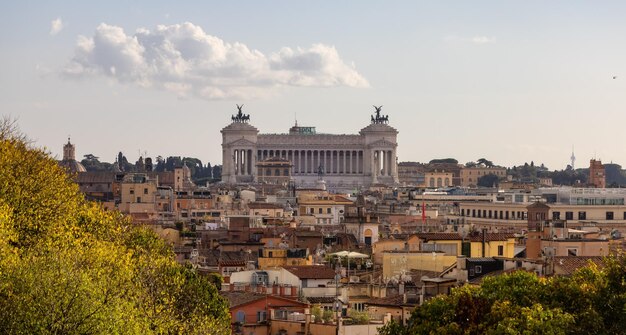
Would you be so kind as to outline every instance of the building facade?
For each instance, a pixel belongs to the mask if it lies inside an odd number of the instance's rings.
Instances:
[[[371,124],[360,130],[359,134],[325,134],[317,133],[315,127],[292,126],[288,134],[263,134],[249,123],[250,117],[240,111],[237,115],[231,116],[232,123],[221,130],[222,136],[223,162],[222,181],[228,183],[258,182],[257,162],[276,157],[288,160],[292,166],[291,174],[296,184],[314,184],[321,176],[330,185],[355,187],[381,183],[390,185],[398,183],[397,156],[397,130],[388,125],[388,116],[381,116],[378,108],[376,114],[371,116]]]
[[[453,186],[453,174],[452,172],[433,170],[435,171],[427,172],[425,174],[425,187],[434,188],[449,187]]]
[[[476,187],[480,178],[490,174],[497,176],[500,180],[506,177],[506,168],[502,167],[490,167],[478,166],[476,167],[463,167],[460,171],[460,185],[463,187]]]

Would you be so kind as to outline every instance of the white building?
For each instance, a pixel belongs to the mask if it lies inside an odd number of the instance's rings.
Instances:
[[[360,130],[359,134],[317,134],[315,127],[293,126],[287,134],[260,134],[258,129],[248,123],[251,117],[240,112],[231,118],[232,123],[221,130],[222,136],[223,160],[222,182],[233,183],[257,182],[256,162],[275,157],[288,159],[292,165],[292,176],[297,184],[314,184],[321,174],[329,185],[366,186],[377,183],[392,184],[398,183],[397,161],[397,130],[388,125],[388,116],[380,115],[380,108],[377,109],[376,115],[371,117],[371,124]]]

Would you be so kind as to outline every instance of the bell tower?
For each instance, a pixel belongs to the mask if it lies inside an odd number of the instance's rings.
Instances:
[[[71,161],[75,160],[75,146],[70,142],[70,138],[68,136],[68,142],[63,147],[63,160],[66,161]]]

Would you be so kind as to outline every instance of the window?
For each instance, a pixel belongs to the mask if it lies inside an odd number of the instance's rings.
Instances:
[[[575,248],[568,248],[567,250],[568,256],[577,256],[577,249]]]
[[[134,190],[132,189],[129,191],[132,196],[134,194]]]
[[[280,176],[280,169],[275,169],[275,176]]]
[[[284,176],[289,176],[289,169],[284,169]]]
[[[310,208],[310,214],[314,214],[314,208]]]
[[[552,217],[553,215],[553,220],[560,220],[560,212],[556,211],[551,214],[553,214]]]
[[[243,323],[245,323],[245,312],[240,310],[236,314],[236,322]]]
[[[568,220],[573,220],[573,212],[569,211],[567,212],[565,212],[565,219]]]
[[[266,311],[257,311],[257,322],[265,322],[267,319]]]
[[[321,208],[319,208],[318,211],[319,214],[322,214],[323,213],[323,209]]]
[[[578,220],[586,220],[586,212],[584,211],[579,211],[578,214]]]
[[[327,214],[331,214],[331,208],[327,208]]]
[[[475,265],[475,273],[478,274],[482,273],[482,267],[481,265],[477,265],[476,267]]]
[[[141,203],[141,197],[137,197],[137,203]]]
[[[148,194],[148,189],[146,188],[144,188],[144,194],[148,195],[146,194]]]
[[[624,212],[623,215],[624,220],[626,220],[626,212]]]
[[[607,211],[606,214],[606,220],[613,220],[614,218],[614,212],[610,211]]]
[[[503,256],[504,254],[504,246],[500,245],[499,247],[498,245],[498,256]]]

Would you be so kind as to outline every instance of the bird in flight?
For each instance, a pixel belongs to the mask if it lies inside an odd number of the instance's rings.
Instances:
[[[615,79],[618,77],[616,76],[611,77],[614,79]]]

